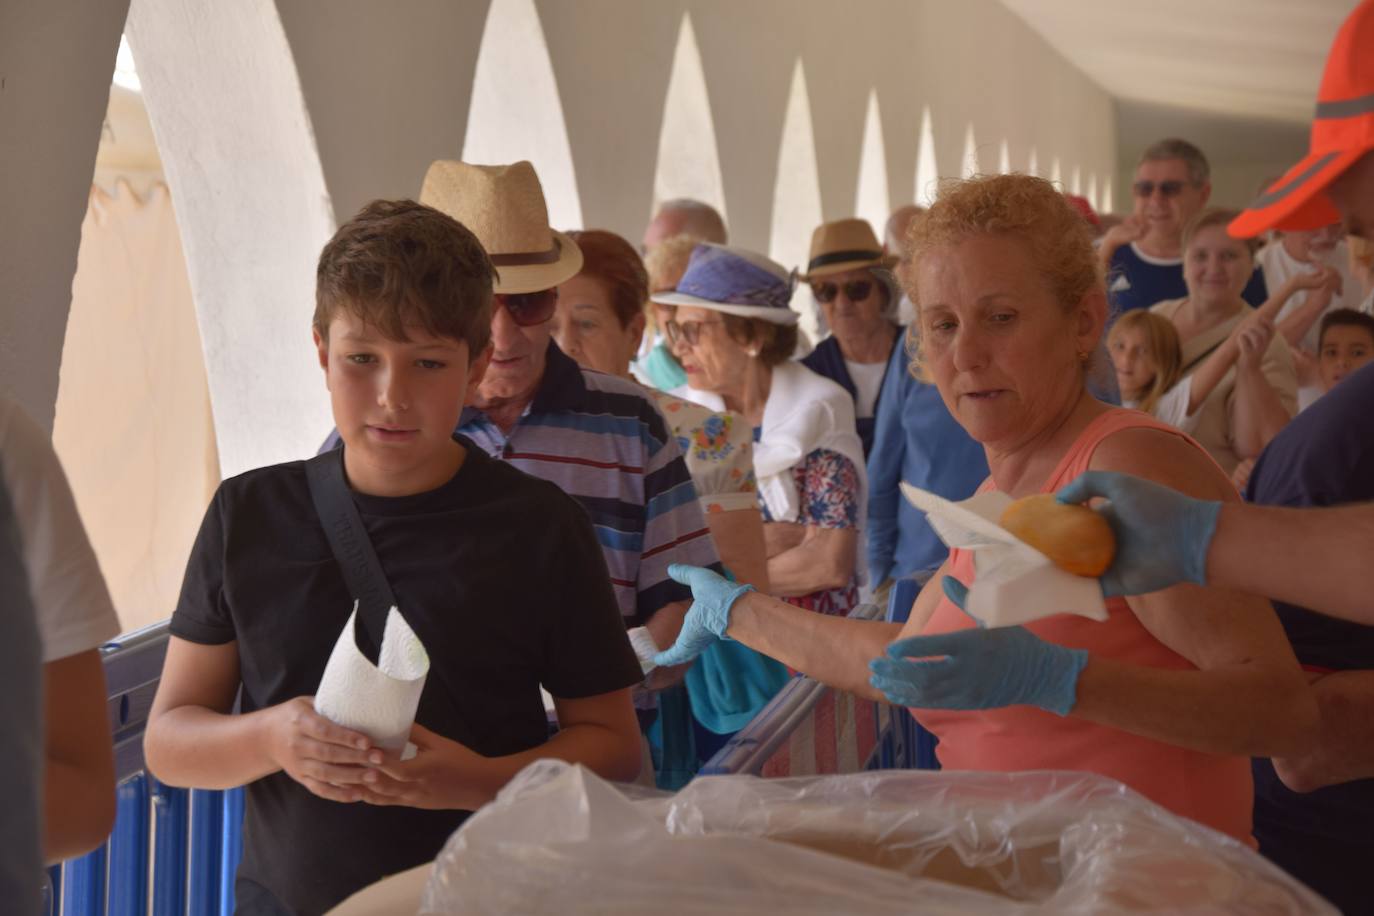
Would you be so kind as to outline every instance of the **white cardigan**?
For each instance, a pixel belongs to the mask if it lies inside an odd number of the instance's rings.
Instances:
[[[843,455],[853,463],[859,480],[859,510],[858,529],[861,543],[866,518],[867,486],[865,460],[856,427],[853,399],[840,385],[814,372],[798,362],[790,360],[774,367],[768,398],[764,410],[761,437],[754,447],[754,466],[761,496],[774,520],[794,522],[798,520],[802,503],[791,470],[815,449],[827,449]],[[864,564],[859,562],[855,570],[863,570]]]

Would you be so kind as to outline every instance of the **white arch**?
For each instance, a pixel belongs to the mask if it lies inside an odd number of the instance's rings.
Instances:
[[[881,236],[891,208],[884,141],[878,97],[875,89],[870,91],[866,116],[856,194],[855,214],[859,217],[867,220]]]
[[[1072,169],[1069,189],[1072,194],[1077,195],[1082,195],[1081,170],[1076,164]]]
[[[924,106],[919,137],[915,181],[915,203],[921,206],[928,207],[933,203],[938,192],[939,172],[936,157],[931,114],[929,106]]]
[[[980,170],[974,127],[970,121],[966,128],[964,147],[961,166],[961,177],[967,179],[979,174]]]
[[[1039,169],[1038,158],[1036,149],[1032,145],[1029,154],[1027,169],[1027,174],[1039,177]]]
[[[653,209],[662,201],[677,198],[691,198],[710,204],[725,218],[726,213],[722,174],[714,125],[702,63],[689,12],[684,12],[678,35],[664,106],[655,173]]]
[[[1097,179],[1095,173],[1090,173],[1087,186],[1087,198],[1089,202],[1095,210],[1100,210],[1099,205]]]
[[[182,0],[133,0],[126,27],[167,179],[173,196],[202,339],[222,473],[229,476],[254,467],[312,455],[332,424],[329,404],[309,335],[314,297],[314,269],[321,247],[335,230],[333,211],[292,56],[273,0],[257,0],[201,5],[190,18]]]
[[[1055,156],[1052,160],[1051,170],[1049,180],[1061,190],[1063,190],[1062,171],[1059,157]]]
[[[1004,138],[1001,142],[999,156],[998,172],[1001,174],[1007,174],[1011,173],[1010,155],[1008,141]]]
[[[798,57],[793,70],[788,102],[782,131],[773,201],[769,255],[785,267],[805,267],[812,232],[823,220],[823,213],[810,107],[803,64]],[[801,327],[814,344],[820,336],[819,318],[803,285],[799,285],[792,305],[802,314]]]
[[[1114,212],[1113,207],[1113,181],[1109,174],[1104,180],[1103,184],[1102,203],[1100,212],[1109,213]]]
[[[491,0],[477,60],[462,159],[477,164],[502,164],[526,159],[532,162],[541,180],[551,223],[558,229],[581,228],[583,220],[575,172],[558,87],[534,0]]]

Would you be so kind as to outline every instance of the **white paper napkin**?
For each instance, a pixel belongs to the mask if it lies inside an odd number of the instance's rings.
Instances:
[[[998,520],[1012,500],[1005,493],[990,491],[955,503],[901,481],[901,492],[913,506],[927,513],[929,523],[947,547],[974,551],[976,577],[969,590],[966,611],[990,627],[1018,625],[1061,613],[1075,614],[1104,622],[1108,616],[1098,580],[1067,573],[1040,552],[1001,527]]]
[[[355,632],[357,602],[332,651],[315,697],[315,711],[339,725],[367,734],[380,748],[403,752],[402,758],[413,755],[413,746],[407,745],[429,668],[429,657],[421,642],[394,606],[388,611],[378,665],[373,665],[357,647]]]

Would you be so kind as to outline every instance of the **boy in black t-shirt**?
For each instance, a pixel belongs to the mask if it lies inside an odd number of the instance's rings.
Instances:
[[[146,763],[158,778],[172,785],[223,788],[247,784],[244,857],[236,881],[238,913],[320,913],[378,878],[431,860],[456,828],[527,763],[544,756],[579,762],[608,778],[631,779],[640,769],[640,747],[630,688],[641,680],[593,530],[581,507],[557,487],[514,470],[452,434],[468,390],[478,385],[489,358],[493,266],[473,235],[450,217],[409,201],[377,201],[344,226],[323,249],[318,268],[314,332],[353,497],[402,614],[429,652],[431,666],[410,739],[419,753],[405,762],[314,713],[311,697],[354,603],[312,503],[302,461],[261,468],[223,482],[205,514],[171,624],[172,637],[145,738]],[[554,695],[561,730],[550,740],[539,685]],[[241,688],[241,714],[230,713]]]

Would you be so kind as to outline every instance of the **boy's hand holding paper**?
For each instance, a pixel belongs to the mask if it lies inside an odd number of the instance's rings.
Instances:
[[[388,612],[377,664],[373,664],[357,646],[355,630],[359,606],[356,601],[354,610],[341,632],[328,661],[315,698],[315,711],[335,723],[362,733],[383,750],[407,754],[407,744],[429,668],[429,657],[419,639],[394,606]]]

